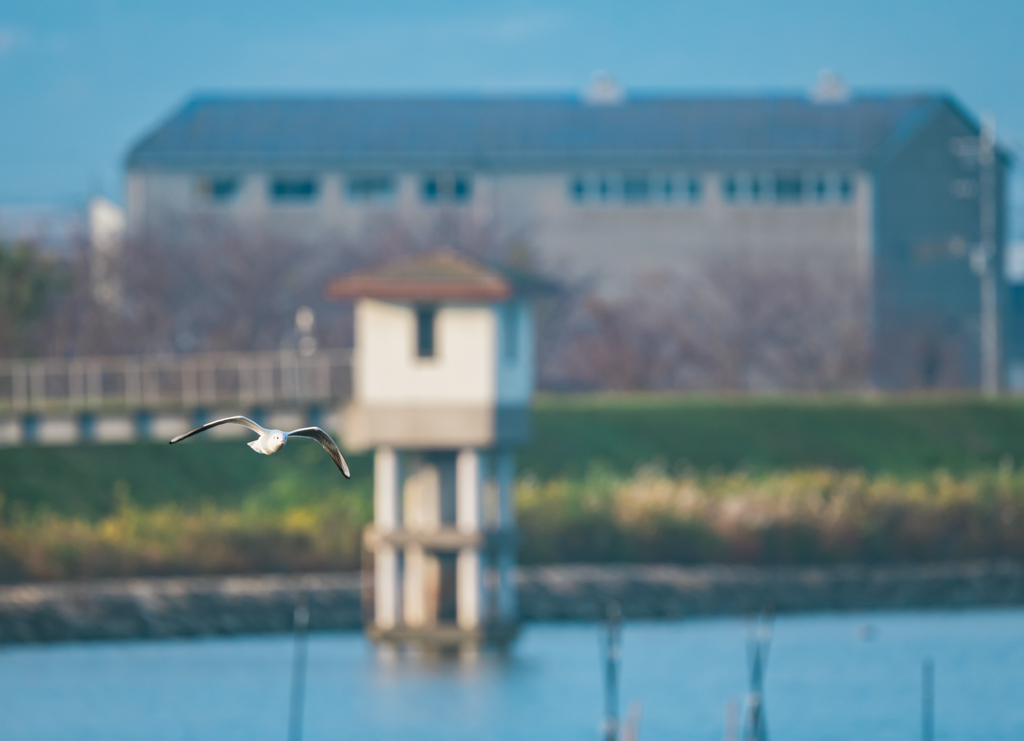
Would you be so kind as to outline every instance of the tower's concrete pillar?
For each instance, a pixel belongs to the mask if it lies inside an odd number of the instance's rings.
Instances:
[[[403,618],[405,626],[414,627],[422,627],[429,622],[426,607],[425,585],[427,573],[427,557],[422,546],[418,544],[410,544],[404,548],[403,579],[403,597],[404,603]]]
[[[379,535],[386,535],[399,527],[399,497],[401,477],[398,454],[392,447],[382,446],[375,450],[374,467],[374,497],[375,529]],[[394,546],[380,542],[377,546],[374,556],[374,568],[375,622],[378,628],[388,629],[396,627],[399,621],[400,597],[400,578],[399,555]]]
[[[482,490],[483,472],[482,457],[479,451],[471,448],[465,448],[458,452],[456,459],[456,527],[461,534],[480,534],[482,529]],[[462,629],[474,629],[481,626],[483,614],[483,569],[482,554],[479,546],[469,546],[461,549],[458,554],[456,568],[457,624]]]

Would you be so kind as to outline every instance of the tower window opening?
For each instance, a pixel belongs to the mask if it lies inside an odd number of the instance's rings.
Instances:
[[[417,358],[431,358],[435,356],[435,340],[436,306],[417,306],[416,311],[417,349]]]

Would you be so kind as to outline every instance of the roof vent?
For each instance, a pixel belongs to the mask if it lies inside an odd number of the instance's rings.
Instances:
[[[590,105],[617,105],[623,102],[625,95],[625,91],[615,79],[608,73],[604,71],[598,71],[593,74],[590,85],[584,92],[584,100]]]
[[[850,95],[850,91],[844,80],[837,74],[829,69],[823,69],[818,74],[817,82],[811,92],[811,97],[814,102],[823,104],[848,102]]]

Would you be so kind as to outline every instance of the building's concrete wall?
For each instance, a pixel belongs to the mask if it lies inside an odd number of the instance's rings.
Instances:
[[[979,241],[978,166],[953,154],[952,139],[977,135],[975,127],[950,105],[944,105],[898,150],[879,166],[877,173],[872,321],[872,384],[883,389],[930,387],[977,387],[980,373],[980,285],[969,264],[970,248]],[[1003,287],[1003,234],[1000,226],[995,264]],[[974,193],[967,195],[956,184],[974,184]],[[996,203],[1004,201],[1000,191]]]
[[[697,201],[681,200],[643,203],[575,201],[569,196],[569,174],[518,175],[502,178],[498,185],[497,222],[533,235],[530,240],[542,262],[579,278],[595,278],[606,293],[615,294],[630,290],[637,279],[664,275],[666,270],[685,272],[711,258],[716,260],[736,250],[773,259],[819,255],[842,260],[864,254],[870,222],[870,180],[863,172],[857,179],[852,202],[802,202],[793,203],[726,201],[722,194],[723,172],[701,172],[702,192]],[[742,167],[727,172],[744,173]]]
[[[740,250],[783,260],[788,253],[804,260],[808,255],[862,259],[870,253],[872,197],[870,175],[853,167],[761,168],[757,172],[798,171],[806,175],[848,176],[856,184],[851,201],[806,199],[793,203],[726,201],[721,191],[724,177],[749,174],[750,168],[738,167],[688,172],[701,183],[701,194],[695,199],[679,197],[632,203],[620,198],[575,200],[570,187],[577,175],[594,178],[602,175],[571,172],[480,172],[472,174],[472,195],[464,205],[427,203],[422,196],[422,172],[397,173],[393,196],[378,202],[352,202],[347,193],[347,174],[333,171],[317,172],[318,194],[306,203],[277,203],[269,194],[271,173],[238,173],[240,187],[234,197],[216,204],[200,194],[201,173],[131,172],[127,180],[130,228],[171,231],[165,226],[193,218],[200,227],[212,230],[226,226],[294,240],[342,239],[356,242],[376,220],[397,220],[409,228],[429,231],[441,214],[453,214],[496,229],[502,238],[521,238],[533,249],[543,265],[573,277],[595,279],[608,295],[628,291],[638,279],[670,270],[686,272],[698,261]],[[606,172],[611,181],[622,175],[622,169]]]
[[[241,186],[233,198],[219,205],[203,199],[198,185],[203,173],[130,172],[128,179],[129,226],[159,229],[159,224],[196,217],[210,229],[218,224],[296,239],[358,242],[381,219],[399,222],[416,233],[429,234],[441,215],[455,215],[494,230],[500,239],[520,238],[531,247],[542,266],[574,279],[590,278],[607,297],[635,292],[643,278],[688,274],[710,263],[728,263],[732,255],[835,271],[852,279],[845,284],[867,296],[869,308],[864,317],[872,351],[870,384],[883,389],[977,386],[979,375],[979,280],[971,273],[966,254],[979,236],[978,198],[958,193],[956,183],[977,179],[977,168],[953,154],[952,138],[977,135],[976,127],[950,102],[940,102],[912,130],[900,131],[871,163],[779,161],[771,164],[710,162],[662,173],[644,169],[649,176],[692,177],[700,181],[699,197],[652,198],[632,203],[623,198],[576,198],[572,186],[576,177],[613,180],[631,171],[625,166],[598,171],[481,171],[466,174],[472,182],[472,196],[463,204],[432,204],[423,197],[423,171],[392,173],[396,187],[390,197],[369,203],[352,200],[348,188],[350,173],[326,169],[318,174],[319,192],[308,204],[278,204],[270,196],[271,172],[239,172]],[[527,388],[501,365],[485,369],[474,355],[469,384],[454,376],[435,377],[425,368],[380,370],[380,387],[426,389],[445,398],[505,403]],[[850,178],[852,197],[784,201],[725,198],[727,178],[787,172],[813,177]],[[1001,272],[1006,178],[1000,168],[997,204],[1000,209],[997,264]],[[1001,306],[1008,305],[1005,284],[1000,276]],[[412,386],[397,382],[401,373],[411,373]]]

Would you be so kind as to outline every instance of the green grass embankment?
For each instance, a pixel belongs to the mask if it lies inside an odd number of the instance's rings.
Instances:
[[[670,471],[782,470],[795,468],[821,467],[916,476],[940,468],[960,474],[998,465],[1007,456],[1024,464],[1024,400],[987,401],[972,397],[883,397],[876,399],[849,397],[771,397],[743,398],[632,394],[541,396],[535,405],[533,442],[520,455],[520,468],[534,473],[543,480],[558,477],[578,478],[596,463],[619,475],[629,475],[639,466],[655,462]]]
[[[42,511],[93,519],[113,512],[125,498],[143,509],[172,504],[191,510],[205,504],[234,509],[249,501],[278,501],[281,505],[307,503],[329,495],[350,496],[369,501],[372,489],[372,462],[368,456],[347,456],[354,479],[345,482],[330,459],[315,441],[295,441],[272,457],[256,454],[240,440],[227,441],[194,439],[175,446],[155,443],[128,445],[87,445],[72,447],[33,447],[0,449],[0,493],[5,498],[2,513],[10,517]]]
[[[965,399],[746,399],[624,395],[618,396],[541,397],[536,406],[533,442],[519,453],[523,561],[645,561],[771,563],[926,560],[1024,555],[1024,476],[1015,472],[1014,461],[1024,462],[1024,403]],[[172,447],[165,444],[0,449],[0,580],[72,578],[108,575],[277,571],[352,568],[358,564],[359,531],[371,515],[371,459],[352,455],[353,481],[345,482],[317,444],[297,442],[273,457],[255,455],[242,442],[198,440]]]
[[[958,475],[991,468],[1011,460],[1024,464],[1024,401],[987,402],[976,399],[901,399],[704,398],[638,395],[541,396],[535,406],[533,439],[518,455],[519,472],[542,479],[580,479],[594,468],[625,477],[651,463],[670,473],[749,471],[760,472],[821,467],[914,477],[942,469]],[[340,485],[335,467],[314,442],[297,441],[273,457],[256,456],[241,441],[194,440],[173,447],[165,444],[0,449],[0,490],[6,497],[6,511],[19,508],[94,517],[111,512],[116,505],[115,483],[141,508],[173,503],[188,507],[210,502],[230,508],[267,489],[269,482],[290,482],[291,488],[312,494],[338,487],[369,497],[372,463],[368,455],[349,456],[354,480]]]

